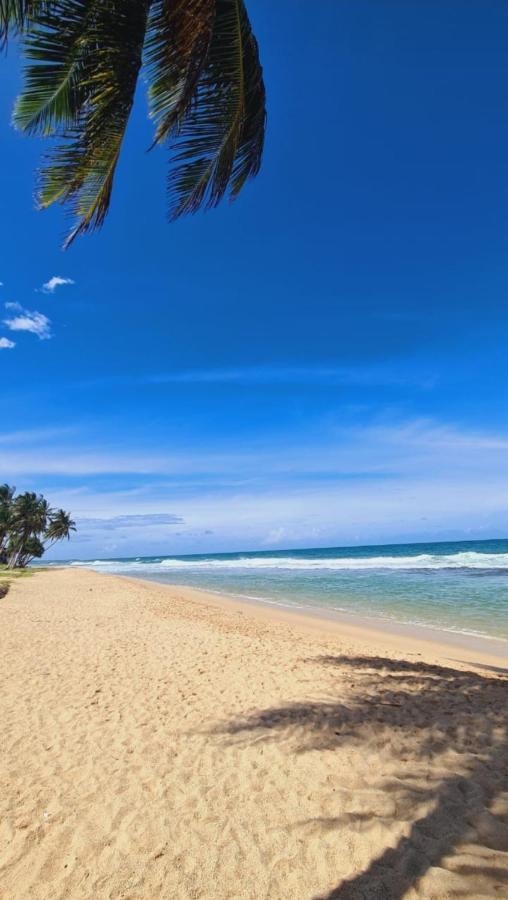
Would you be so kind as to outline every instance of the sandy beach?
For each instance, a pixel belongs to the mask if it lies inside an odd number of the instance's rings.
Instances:
[[[508,897],[508,662],[471,649],[253,607],[192,590],[62,568],[15,581],[0,603],[0,720],[2,724],[0,815],[0,897],[4,900],[76,898],[148,900],[159,898],[271,898],[381,900]]]

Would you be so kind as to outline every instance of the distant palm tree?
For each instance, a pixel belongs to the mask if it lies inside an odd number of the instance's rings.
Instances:
[[[217,205],[227,191],[232,199],[237,196],[247,179],[259,171],[263,148],[265,125],[265,92],[257,45],[243,0],[0,0],[0,41],[5,41],[13,29],[22,35],[22,49],[27,60],[24,88],[14,110],[14,124],[25,133],[61,138],[50,150],[40,176],[39,205],[44,208],[57,201],[68,203],[75,220],[66,246],[80,233],[101,225],[109,208],[115,172],[141,72],[148,85],[149,111],[155,125],[154,144],[169,143],[171,161],[168,185],[170,218]]]
[[[10,528],[10,538],[8,546],[8,564],[10,568],[20,565],[24,565],[23,559],[26,554],[26,547],[28,542],[46,531],[50,513],[49,503],[42,495],[31,492],[26,492],[17,496],[11,505]]]
[[[45,532],[45,537],[49,542],[45,548],[48,549],[57,541],[65,539],[70,540],[71,532],[76,531],[75,522],[71,519],[70,514],[61,509],[52,512],[50,516],[50,520]]]
[[[23,545],[17,559],[16,567],[25,567],[33,559],[42,557],[45,549],[43,544],[39,538],[35,536],[32,536],[27,539]]]
[[[24,567],[34,558],[40,558],[46,550],[59,540],[70,538],[71,532],[76,531],[76,526],[69,513],[61,509],[56,510],[51,508],[47,500],[40,494],[28,492],[15,496],[15,489],[3,484],[0,488],[0,523],[3,502],[7,508],[4,544],[4,558],[0,561],[7,562],[9,568]]]

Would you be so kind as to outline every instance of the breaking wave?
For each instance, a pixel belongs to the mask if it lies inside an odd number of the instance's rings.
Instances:
[[[479,570],[497,573],[508,572],[508,553],[485,553],[474,551],[463,551],[450,554],[426,554],[399,556],[306,557],[300,556],[240,556],[232,558],[219,558],[181,559],[172,557],[155,559],[74,561],[70,564],[77,566],[92,566],[99,569],[129,571],[149,571],[153,572],[215,570],[290,570],[304,571],[391,570],[401,571],[458,570]]]

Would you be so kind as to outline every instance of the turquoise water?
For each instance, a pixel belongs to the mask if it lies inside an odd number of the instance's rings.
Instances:
[[[488,636],[508,640],[508,539],[490,541],[411,544],[181,556],[164,556],[82,561],[72,561],[72,565],[91,567],[101,572],[127,575],[161,582],[186,585],[288,606],[330,609],[372,618],[428,626],[449,631]]]

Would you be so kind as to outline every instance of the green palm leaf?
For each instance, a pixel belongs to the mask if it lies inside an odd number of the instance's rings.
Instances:
[[[42,171],[39,198],[40,205],[44,208],[57,200],[69,202],[71,212],[77,220],[66,241],[67,247],[78,234],[102,224],[109,207],[115,171],[133,103],[141,63],[149,3],[145,0],[111,0],[107,3],[103,1],[96,4],[94,14],[88,16],[84,33],[81,39],[81,81],[82,101],[71,128],[65,133],[65,142],[52,150]]]
[[[148,69],[150,114],[156,123],[155,143],[159,143],[165,139],[193,99],[199,79],[205,65],[213,33],[215,14],[215,0],[157,0],[152,5],[146,47],[146,64]]]
[[[12,0],[0,0],[0,37],[6,39],[10,26],[23,32],[23,49],[27,60],[24,89],[16,104],[13,121],[20,130],[45,136],[56,135],[58,140],[47,156],[40,177],[39,203],[42,208],[58,201],[66,203],[76,220],[65,246],[79,234],[101,225],[109,208],[114,177],[142,66],[148,79],[150,113],[155,122],[155,144],[167,140],[171,150],[169,192],[171,218],[217,204],[227,191],[235,198],[247,179],[259,171],[265,130],[265,94],[258,51],[243,0]]]
[[[20,129],[29,133],[51,134],[59,125],[65,128],[70,127],[76,119],[86,99],[87,65],[89,58],[86,24],[91,20],[97,4],[86,0],[64,0],[52,4],[50,9],[40,13],[24,40],[24,55],[32,63],[25,68],[25,90],[16,103],[13,116],[14,124]]]
[[[7,39],[9,31],[14,28],[19,30],[25,18],[27,5],[26,0],[0,0],[0,39],[2,43]]]
[[[6,43],[10,30],[18,31],[22,31],[31,20],[32,16],[49,5],[50,0],[0,0],[0,46]]]
[[[217,206],[230,185],[230,196],[234,198],[247,178],[256,174],[259,170],[263,147],[266,115],[265,110],[265,94],[257,44],[253,35],[243,0],[217,0],[213,31],[205,66],[199,79],[193,99],[175,124],[173,135],[173,166],[169,178],[170,215],[173,219],[187,212],[195,212],[203,205],[208,208]]]

